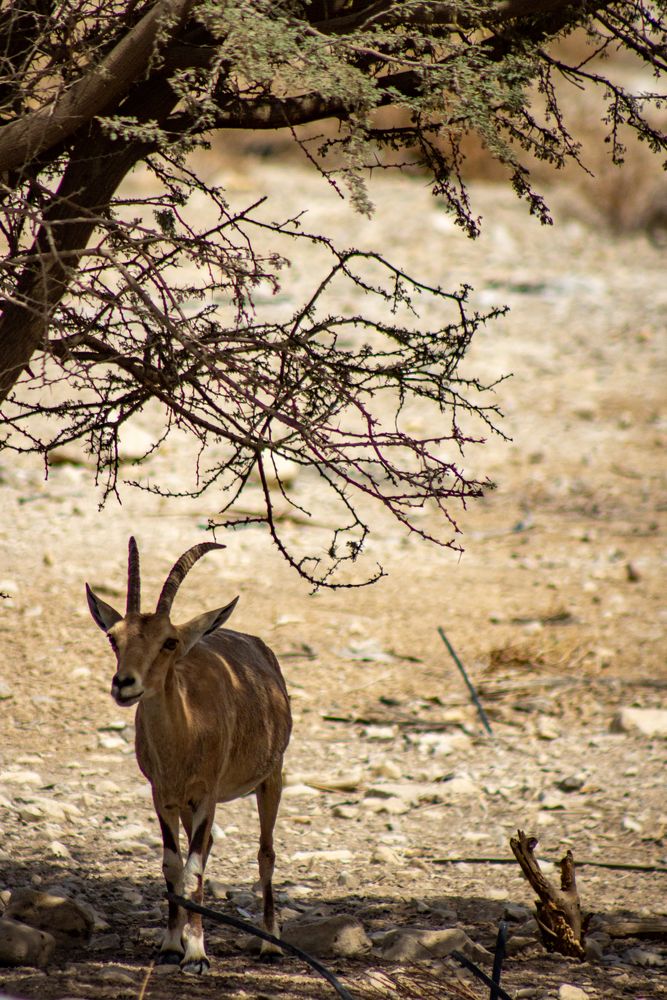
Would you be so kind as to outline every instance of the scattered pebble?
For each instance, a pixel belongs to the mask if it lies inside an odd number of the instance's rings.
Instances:
[[[648,709],[629,707],[622,707],[611,722],[611,732],[637,733],[649,737],[667,737],[667,710],[659,709]]]
[[[559,987],[558,1000],[588,1000],[589,994],[581,988],[574,985],[564,984]]]

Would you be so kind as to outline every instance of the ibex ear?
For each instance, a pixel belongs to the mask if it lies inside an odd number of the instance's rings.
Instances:
[[[234,610],[239,598],[237,597],[225,607],[198,616],[186,623],[177,627],[181,644],[180,656],[184,656],[201,638],[215,631],[223,625],[231,615]]]
[[[86,594],[89,608],[92,616],[99,628],[106,632],[118,621],[122,619],[122,615],[95,595],[86,582]]]

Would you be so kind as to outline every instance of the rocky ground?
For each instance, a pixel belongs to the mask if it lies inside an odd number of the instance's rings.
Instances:
[[[663,250],[642,234],[613,238],[595,222],[595,212],[554,191],[557,227],[544,231],[502,188],[478,187],[474,202],[486,221],[483,238],[471,245],[454,229],[418,179],[379,179],[372,192],[378,209],[372,222],[359,218],[312,174],[258,160],[222,173],[239,205],[267,188],[285,213],[310,202],[310,227],[324,226],[343,243],[383,246],[410,269],[447,286],[470,280],[481,307],[507,302],[512,312],[480,333],[467,364],[484,379],[514,373],[496,392],[509,442],[494,438],[468,455],[471,469],[496,481],[498,488],[458,517],[465,553],[428,549],[377,515],[371,551],[390,575],[367,591],[310,594],[256,528],[228,536],[225,554],[211,554],[194,569],[177,600],[183,618],[241,595],[233,627],[262,634],[280,656],[292,697],[296,725],[286,764],[287,785],[277,831],[277,884],[282,922],[335,917],[353,955],[324,958],[355,997],[486,997],[489,991],[443,955],[448,935],[431,936],[429,961],[416,962],[415,938],[390,931],[460,929],[459,943],[488,973],[500,918],[509,919],[510,936],[502,983],[513,998],[650,998],[666,996],[667,842],[664,631],[664,390],[667,301]],[[113,660],[85,605],[85,579],[113,604],[123,602],[127,536],[134,532],[142,546],[144,593],[155,593],[177,554],[204,537],[200,528],[215,510],[215,497],[169,503],[127,488],[101,512],[84,455],[71,455],[45,479],[39,460],[0,456],[0,590],[10,596],[0,604],[0,906],[27,888],[58,893],[93,908],[91,940],[59,941],[47,966],[0,968],[0,990],[24,999],[267,997],[307,1000],[334,995],[331,987],[295,959],[265,968],[236,932],[208,923],[211,975],[198,980],[151,964],[164,919],[159,833],[147,789],[134,762],[132,722],[108,697]],[[508,840],[519,828],[536,835],[545,866],[573,850],[583,907],[594,914],[587,962],[547,954],[536,937],[532,892],[512,857]],[[208,871],[208,902],[226,912],[254,920],[257,822],[252,798],[219,808],[220,834]],[[436,628],[442,626],[476,682],[493,731],[488,736]],[[190,460],[186,445],[175,440],[152,457],[146,475],[176,475]],[[654,920],[653,937],[618,936],[621,921]],[[152,440],[159,426],[155,415],[142,414],[136,433]],[[297,487],[310,500],[316,485],[302,472]],[[296,261],[292,280],[302,282],[309,263]],[[298,544],[305,527],[287,525]]]

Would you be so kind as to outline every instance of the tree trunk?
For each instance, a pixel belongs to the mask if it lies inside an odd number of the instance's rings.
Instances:
[[[72,273],[78,265],[78,254],[84,250],[99,220],[100,213],[106,208],[117,187],[134,164],[145,152],[145,145],[136,143],[113,154],[106,153],[103,148],[111,144],[101,136],[101,142],[96,143],[88,138],[80,143],[84,148],[74,152],[29,254],[39,259],[26,265],[17,283],[13,301],[6,303],[0,318],[0,402],[4,401],[16,382],[28,365],[33,353],[44,345],[53,312],[67,290]]]
[[[33,354],[44,346],[54,311],[66,292],[79,259],[119,185],[132,167],[155,149],[155,143],[146,141],[125,142],[112,140],[95,124],[83,134],[74,147],[58,188],[44,214],[43,221],[29,256],[38,258],[25,266],[17,281],[12,300],[4,302],[0,320],[0,404],[4,401],[28,365]],[[178,101],[166,78],[154,78],[142,84],[121,110],[128,116],[135,115],[139,122],[164,120]]]

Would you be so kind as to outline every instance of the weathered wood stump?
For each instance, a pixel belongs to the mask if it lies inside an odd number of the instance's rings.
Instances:
[[[526,878],[539,897],[536,906],[536,915],[545,949],[581,960],[585,959],[585,933],[590,917],[583,916],[575,878],[575,869],[573,855],[569,849],[560,862],[561,874],[561,884],[559,889],[545,877],[533,852],[538,842],[535,837],[528,837],[520,829],[515,837],[510,838],[510,846]]]

